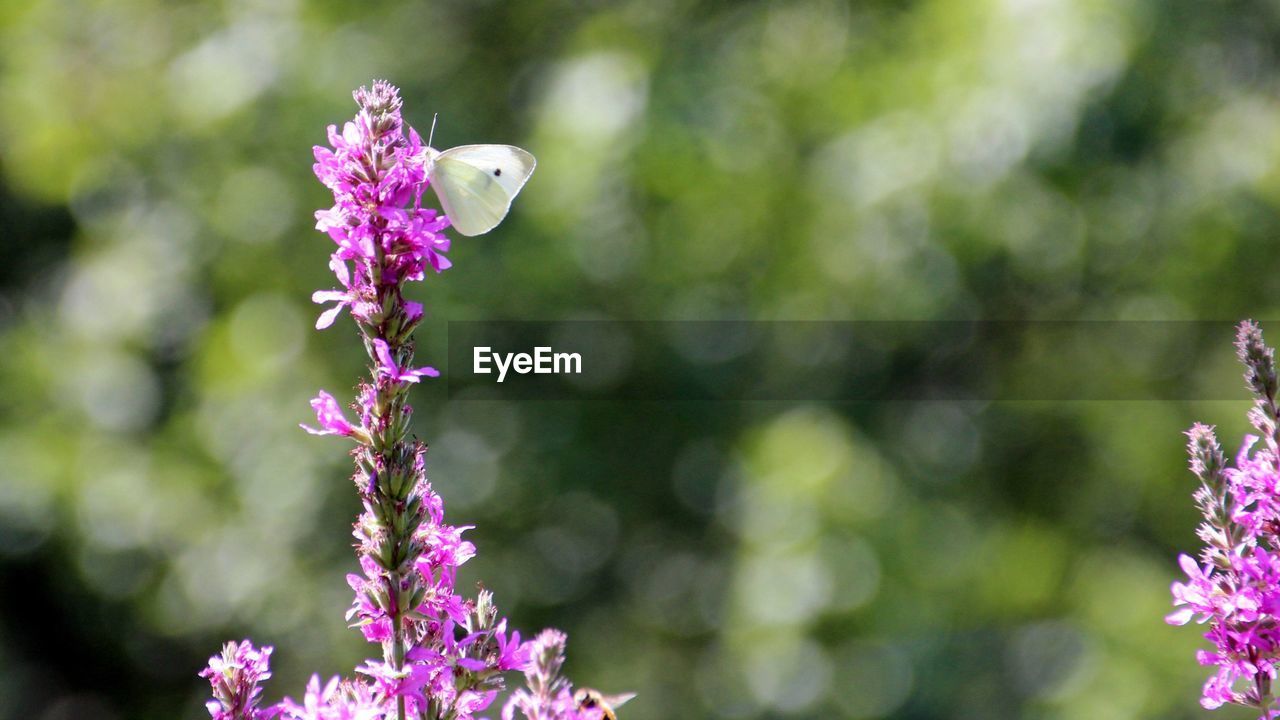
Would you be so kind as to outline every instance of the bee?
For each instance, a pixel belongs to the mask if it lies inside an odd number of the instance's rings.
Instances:
[[[574,692],[574,698],[578,710],[600,709],[603,713],[603,717],[608,720],[618,720],[614,708],[624,704],[635,697],[636,693],[628,693],[613,695],[605,695],[596,690],[588,688],[581,688]]]

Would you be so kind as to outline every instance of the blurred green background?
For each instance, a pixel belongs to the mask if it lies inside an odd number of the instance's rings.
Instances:
[[[535,153],[539,169],[505,224],[488,237],[456,240],[451,271],[411,290],[429,309],[420,358],[444,357],[445,321],[497,319],[978,319],[1223,320],[1222,331],[1188,347],[1134,342],[1130,374],[1238,387],[1238,401],[789,403],[533,403],[416,390],[417,432],[431,443],[431,475],[454,523],[477,525],[466,585],[482,579],[518,628],[568,630],[571,674],[581,684],[640,693],[623,718],[1200,718],[1196,629],[1165,626],[1175,553],[1197,547],[1180,433],[1195,419],[1216,423],[1234,453],[1248,403],[1232,357],[1230,321],[1274,314],[1280,255],[1280,6],[1276,2],[1099,0],[423,2],[64,1],[0,3],[0,718],[204,718],[199,670],[223,640],[246,637],[277,647],[268,699],[299,694],[309,673],[346,673],[373,649],[344,625],[354,500],[343,443],[302,434],[308,399],[322,386],[343,398],[364,365],[348,321],[317,334],[310,291],[333,286],[325,265],[331,242],[312,228],[312,212],[332,201],[311,173],[311,147],[354,112],[350,90],[379,76],[402,86],[407,120],[424,132],[438,111],[437,146],[510,141]],[[1015,377],[1044,363],[1012,353],[993,373]],[[1116,369],[1081,357],[1063,370],[1104,377]]]

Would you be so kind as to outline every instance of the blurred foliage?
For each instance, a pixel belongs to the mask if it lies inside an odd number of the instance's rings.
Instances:
[[[408,121],[423,130],[439,112],[436,145],[510,141],[536,153],[540,168],[507,222],[490,236],[456,242],[453,269],[415,290],[433,319],[421,331],[422,358],[442,357],[447,319],[1232,319],[1273,316],[1280,285],[1280,101],[1276,100],[1280,5],[1229,1],[1072,0],[473,2],[52,1],[0,3],[0,718],[202,718],[200,668],[222,640],[247,636],[278,647],[268,698],[300,693],[308,673],[345,673],[370,650],[342,621],[353,560],[346,529],[356,510],[342,447],[297,431],[315,388],[347,389],[363,365],[350,329],[313,333],[310,291],[328,286],[328,240],[312,230],[312,211],[330,202],[310,173],[310,147],[355,111],[349,91],[377,76],[402,85]],[[432,443],[431,473],[455,523],[477,525],[469,582],[482,579],[519,628],[559,625],[570,633],[570,672],[581,684],[640,692],[625,718],[1200,718],[1196,631],[1164,626],[1175,553],[1196,546],[1181,432],[1196,418],[1218,424],[1229,447],[1244,429],[1245,391],[1238,402],[1087,402],[815,404],[521,403],[446,397],[435,387],[417,393],[417,432]],[[1191,354],[1206,384],[1234,375],[1228,323]],[[1167,349],[1135,338],[1132,367],[1161,376]],[[1046,360],[1012,353],[997,374],[1023,378]],[[1107,376],[1106,365],[1071,357],[1071,372]]]

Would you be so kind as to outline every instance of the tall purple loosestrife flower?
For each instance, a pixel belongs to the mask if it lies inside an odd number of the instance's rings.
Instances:
[[[1228,466],[1212,427],[1197,423],[1187,432],[1191,470],[1201,482],[1193,497],[1204,518],[1196,532],[1205,545],[1198,560],[1183,554],[1178,560],[1189,580],[1171,585],[1176,611],[1165,619],[1171,624],[1182,625],[1192,620],[1209,627],[1205,635],[1215,649],[1196,653],[1199,663],[1216,669],[1204,685],[1201,704],[1210,710],[1231,703],[1257,708],[1263,720],[1280,717],[1272,687],[1280,654],[1280,443],[1278,437],[1280,414],[1276,400],[1278,387],[1274,351],[1265,345],[1260,328],[1250,320],[1239,325],[1236,343],[1239,358],[1246,367],[1245,380],[1256,399],[1248,417],[1265,442],[1255,450],[1259,436],[1247,435],[1232,467]]]
[[[569,694],[569,685],[558,678],[565,636],[551,630],[525,644],[500,616],[489,591],[467,600],[456,591],[457,568],[475,555],[475,546],[462,538],[468,528],[445,524],[443,501],[433,490],[425,471],[426,444],[408,436],[412,409],[405,400],[412,385],[440,374],[431,367],[414,368],[413,332],[423,317],[422,305],[403,298],[404,284],[448,268],[447,218],[421,206],[431,156],[416,132],[402,123],[398,90],[384,81],[354,92],[360,109],[354,121],[327,130],[331,147],[315,147],[315,174],[334,193],[334,207],[316,212],[317,226],[337,243],[329,264],[340,288],[315,292],[313,302],[334,304],[321,314],[315,327],[325,329],[347,308],[359,331],[371,364],[369,377],[359,385],[350,420],[335,397],[322,390],[311,402],[319,427],[302,426],[312,433],[353,439],[354,482],[364,508],[353,527],[360,570],[346,577],[355,595],[346,619],[382,651],[361,665],[352,679],[312,677],[301,702],[290,699],[260,710],[258,683],[270,676],[267,661],[272,649],[230,642],[202,673],[214,690],[208,709],[215,720],[407,720],[469,720],[490,706],[504,684],[503,673],[522,670],[539,691],[519,691],[504,716],[518,707],[533,720],[597,720],[612,713],[597,694]],[[530,667],[535,651],[542,664]]]
[[[329,127],[330,148],[316,147],[314,173],[334,194],[335,206],[316,213],[317,226],[337,243],[329,264],[343,289],[317,292],[313,300],[338,303],[321,315],[316,327],[328,327],[342,308],[349,308],[372,364],[371,377],[358,387],[358,427],[334,411],[332,398],[322,392],[315,402],[320,430],[356,438],[354,481],[365,508],[353,528],[362,573],[347,576],[355,596],[348,618],[370,641],[381,645],[383,655],[356,669],[370,681],[377,697],[395,700],[396,716],[468,718],[489,705],[502,683],[502,671],[522,668],[526,659],[516,632],[509,639],[487,592],[472,602],[455,593],[456,569],[475,554],[475,546],[461,538],[464,529],[443,523],[443,504],[427,480],[424,460],[426,445],[408,436],[411,408],[406,401],[409,388],[423,377],[439,376],[433,368],[412,369],[414,350],[412,334],[423,315],[421,305],[404,300],[403,285],[449,267],[445,217],[420,206],[428,182],[423,142],[412,128],[405,132],[397,89],[382,81],[354,93],[360,112],[342,131]]]

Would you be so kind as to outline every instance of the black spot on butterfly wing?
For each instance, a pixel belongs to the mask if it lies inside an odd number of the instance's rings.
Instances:
[[[496,169],[495,169],[493,173],[495,177],[500,176],[502,172],[500,168]]]

